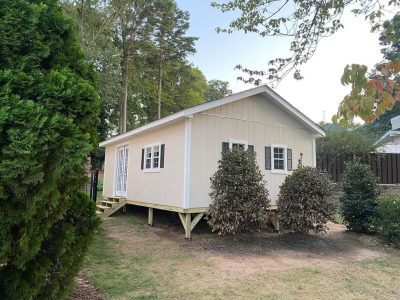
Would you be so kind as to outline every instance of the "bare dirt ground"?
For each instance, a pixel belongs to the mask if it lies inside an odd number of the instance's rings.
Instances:
[[[105,299],[132,299],[136,298],[185,299],[242,299],[251,294],[253,298],[280,299],[320,299],[332,296],[336,299],[399,299],[400,276],[397,268],[393,265],[399,262],[399,251],[390,247],[375,235],[369,235],[349,233],[343,225],[330,223],[326,234],[318,235],[314,233],[306,234],[275,233],[272,229],[252,235],[220,236],[210,232],[208,225],[203,221],[195,228],[191,241],[185,240],[183,228],[177,216],[173,214],[156,212],[154,218],[154,227],[149,227],[146,223],[146,211],[138,209],[125,215],[118,215],[103,221],[101,238],[95,243],[103,242],[107,244],[96,244],[97,249],[107,245],[116,256],[111,259],[121,259],[117,265],[94,259],[99,253],[93,254],[88,270],[88,279],[102,290]],[[101,299],[102,295],[83,276],[76,281],[78,287],[72,299]],[[136,282],[136,286],[128,285],[121,287],[117,290],[109,288],[120,284],[121,276],[128,282]],[[375,297],[378,292],[381,297]]]
[[[188,251],[196,253],[213,264],[222,271],[232,276],[241,276],[261,272],[266,269],[271,271],[297,268],[302,267],[317,267],[333,271],[338,270],[352,262],[388,256],[395,251],[374,235],[357,234],[348,232],[344,225],[329,223],[329,230],[324,234],[311,233],[307,235],[286,233],[275,233],[271,230],[258,233],[254,235],[240,235],[233,237],[219,236],[210,232],[205,223],[194,233],[192,241],[182,240],[183,230],[177,226],[172,226],[164,221],[152,227],[150,231],[161,237],[166,238],[179,244]],[[118,232],[113,232],[113,237],[118,238]]]
[[[70,297],[70,300],[100,300],[104,299],[96,287],[87,280],[86,275],[82,273],[79,277],[75,279],[75,284],[76,286],[74,291]]]

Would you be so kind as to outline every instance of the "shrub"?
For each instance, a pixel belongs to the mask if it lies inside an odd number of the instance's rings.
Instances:
[[[341,214],[348,229],[352,231],[361,232],[373,232],[373,226],[372,222],[374,217],[376,217],[377,200],[380,190],[377,179],[373,174],[369,166],[358,162],[352,162],[347,164],[340,183],[344,193],[340,199],[341,203]]]
[[[356,130],[350,130],[339,127],[336,131],[332,131],[332,129],[327,128],[327,133],[326,137],[317,140],[316,148],[318,154],[327,154],[330,158],[335,159],[344,155],[345,154],[351,154],[360,157],[364,155],[367,155],[372,152],[376,152],[379,145],[375,144],[375,140],[372,139],[360,133]],[[327,127],[325,124],[325,128]]]
[[[266,183],[255,160],[255,154],[239,149],[235,149],[232,151],[227,151],[222,153],[222,158],[219,162],[217,171],[211,178],[211,189],[210,196],[213,201],[206,215],[208,222],[212,229],[220,234],[253,233],[263,228],[266,224],[268,220],[268,214],[267,210],[270,205],[268,197],[268,192],[265,187]]]
[[[377,215],[375,222],[376,229],[378,233],[387,238],[388,238],[391,243],[397,246],[400,246],[400,197],[396,196],[387,196],[378,200]]]
[[[331,197],[333,190],[333,185],[325,173],[320,173],[317,169],[310,167],[300,167],[292,172],[292,174],[286,177],[284,182],[280,188],[279,198],[277,204],[279,212],[279,219],[282,227],[297,232],[307,232],[314,229],[316,232],[325,231],[327,221],[334,221],[338,206],[338,202]]]
[[[92,83],[94,76],[93,70],[86,63],[79,46],[74,23],[65,16],[59,2],[55,0],[30,1],[26,0],[1,0],[0,5],[0,232],[0,263],[7,267],[0,267],[0,299],[51,299],[64,298],[73,283],[73,277],[77,274],[81,259],[85,254],[90,237],[97,223],[94,204],[88,204],[90,200],[79,192],[86,178],[84,166],[96,140],[99,108],[99,97]]]

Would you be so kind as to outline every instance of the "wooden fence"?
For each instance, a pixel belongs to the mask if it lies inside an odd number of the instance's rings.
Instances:
[[[395,184],[400,183],[400,154],[386,153],[381,153],[377,154],[371,154],[363,156],[347,155],[342,155],[337,157],[333,157],[325,154],[317,154],[317,168],[321,169],[329,174],[334,182],[338,182],[345,169],[346,162],[352,161],[356,159],[364,163],[369,164],[373,172],[378,179],[380,184]]]

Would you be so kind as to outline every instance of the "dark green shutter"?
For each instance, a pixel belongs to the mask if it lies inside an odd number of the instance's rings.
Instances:
[[[160,162],[160,168],[164,168],[164,160],[165,148],[165,144],[162,144],[161,147]]]
[[[265,169],[267,170],[271,170],[271,147],[265,147]]]
[[[229,151],[229,143],[227,142],[222,142],[222,152]]]
[[[254,145],[248,145],[248,151],[253,154],[254,154]]]
[[[292,171],[292,149],[287,149],[287,169],[288,171]]]
[[[144,168],[144,149],[142,149],[141,160],[141,170],[145,169]]]

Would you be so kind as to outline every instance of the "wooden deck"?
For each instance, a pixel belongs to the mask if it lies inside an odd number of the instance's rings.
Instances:
[[[126,205],[130,205],[146,207],[148,208],[148,225],[152,226],[153,224],[154,209],[174,212],[178,213],[180,219],[185,232],[185,239],[191,239],[191,232],[203,217],[208,209],[208,207],[189,208],[187,209],[180,207],[171,206],[144,202],[124,198],[106,197],[97,204],[97,214],[105,218],[122,208],[125,212],[126,208]],[[273,205],[268,209],[271,213],[270,220],[275,229],[279,231],[279,223],[278,221],[277,206]]]

